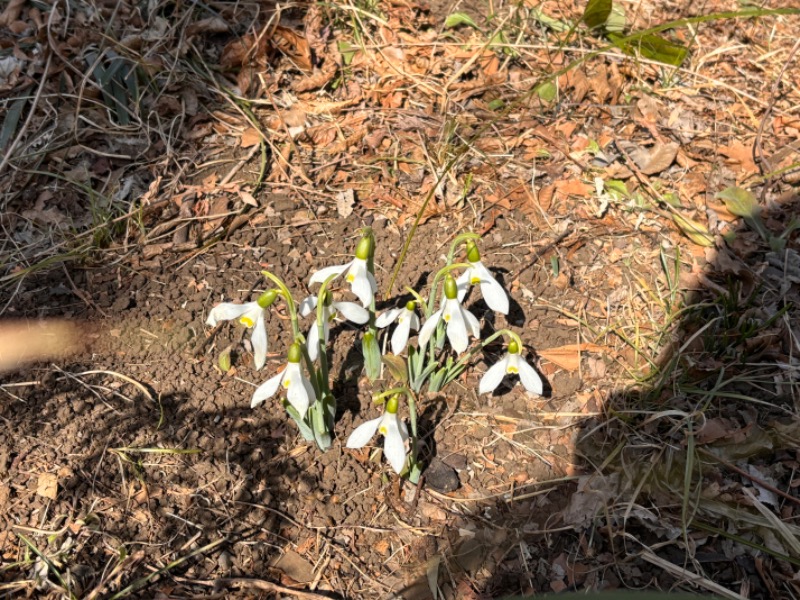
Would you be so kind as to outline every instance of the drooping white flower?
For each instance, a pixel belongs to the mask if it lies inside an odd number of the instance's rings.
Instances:
[[[366,324],[369,320],[369,311],[352,302],[334,301],[324,305],[322,310],[324,337],[324,343],[328,344],[331,321],[336,320],[340,313],[345,320],[358,324]],[[307,338],[307,347],[311,360],[316,360],[319,349],[319,333],[316,318],[309,331]],[[309,296],[302,301],[299,308],[300,315],[304,317],[316,309],[318,300],[316,296]]]
[[[377,432],[384,436],[384,453],[393,470],[399,474],[403,471],[406,461],[406,441],[408,437],[408,431],[406,425],[397,415],[398,403],[397,397],[393,397],[387,402],[386,409],[383,415],[362,424],[355,429],[349,437],[346,444],[347,448],[356,449],[364,447],[374,436]]]
[[[505,291],[486,267],[481,263],[479,251],[475,243],[471,241],[468,245],[467,256],[470,267],[457,279],[458,293],[458,299],[462,302],[471,285],[480,285],[482,295],[488,307],[497,313],[508,314],[509,310],[509,300]]]
[[[211,310],[205,323],[209,326],[216,326],[219,321],[232,320],[237,320],[248,328],[252,329],[251,342],[254,353],[254,361],[256,369],[261,369],[266,361],[268,343],[265,319],[265,311],[275,300],[277,293],[274,289],[260,295],[259,300],[242,304],[228,303],[220,303]]]
[[[543,395],[543,383],[541,378],[534,368],[529,365],[520,355],[520,348],[516,341],[512,340],[508,346],[508,351],[500,360],[487,370],[481,379],[479,386],[479,394],[489,393],[497,388],[506,375],[513,374],[518,374],[523,387],[529,392],[539,395]]]
[[[422,349],[429,341],[440,321],[444,320],[446,324],[446,331],[447,337],[453,349],[458,353],[464,352],[469,344],[469,336],[480,338],[480,325],[476,317],[468,310],[463,307],[457,297],[457,289],[455,281],[452,276],[448,274],[445,279],[445,298],[439,310],[432,314],[424,324],[419,333],[419,344]]]
[[[359,242],[354,260],[343,265],[337,265],[326,267],[314,273],[310,279],[309,284],[322,283],[330,276],[346,273],[346,281],[350,283],[353,294],[357,296],[364,307],[370,306],[374,299],[374,295],[377,291],[377,284],[373,275],[368,269],[367,261],[372,251],[373,243],[371,237],[364,236]]]
[[[391,340],[392,352],[396,355],[401,354],[405,348],[407,344],[411,329],[419,331],[420,325],[420,321],[415,311],[416,303],[410,300],[404,307],[391,309],[378,316],[375,322],[376,328],[385,328],[395,321],[397,325],[392,335]]]
[[[295,408],[303,419],[315,396],[314,390],[309,380],[304,374],[301,366],[302,350],[299,344],[295,343],[289,347],[287,366],[256,389],[251,401],[251,408],[254,408],[272,396],[282,387],[286,390],[288,402]]]

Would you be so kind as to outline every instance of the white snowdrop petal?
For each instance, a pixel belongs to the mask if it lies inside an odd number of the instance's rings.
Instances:
[[[373,438],[378,429],[383,417],[379,417],[368,421],[358,426],[350,435],[346,443],[346,447],[353,449],[362,448]]]
[[[480,338],[480,324],[477,318],[468,310],[462,307],[462,312],[468,326],[468,330],[472,336],[476,338]]]
[[[368,306],[372,303],[373,297],[373,291],[365,272],[359,274],[351,281],[351,287],[353,294],[357,296],[364,307]]]
[[[298,311],[301,316],[304,317],[308,316],[317,306],[318,298],[312,295],[307,297],[302,300],[298,308]]]
[[[486,303],[493,311],[506,315],[509,313],[509,299],[504,289],[496,279],[484,268],[488,277],[482,278],[481,285],[481,292]]]
[[[260,310],[251,335],[251,343],[253,347],[254,355],[254,361],[256,369],[261,369],[264,365],[266,361],[268,342],[265,321],[262,309]]]
[[[406,460],[406,452],[404,440],[400,431],[398,415],[393,415],[387,414],[383,424],[387,430],[384,436],[384,453],[393,470],[398,474],[402,473]]]
[[[489,393],[495,390],[506,376],[508,361],[508,353],[503,358],[488,369],[481,379],[479,386],[479,394]]]
[[[210,312],[207,319],[206,324],[210,326],[216,326],[219,321],[232,320],[237,319],[252,309],[252,303],[239,304],[229,303],[221,303],[214,307]]]
[[[450,318],[447,324],[446,333],[452,347],[458,354],[462,353],[469,346],[469,340],[466,323],[460,305],[458,305],[456,300],[447,300],[448,303],[456,303],[450,306]]]
[[[527,363],[524,359],[520,359],[517,364],[519,371],[520,380],[527,391],[541,396],[543,393],[543,383],[541,378],[534,368]]]
[[[442,317],[443,309],[441,309],[431,315],[419,331],[419,344],[421,350],[426,346]]]
[[[290,363],[287,366],[284,381],[288,380],[287,397],[288,402],[297,410],[301,417],[304,417],[309,407],[310,401],[308,389],[304,384],[304,377],[299,363]]]
[[[378,328],[385,328],[397,319],[403,309],[399,308],[395,308],[386,311],[382,313],[376,318],[375,325]]]
[[[333,306],[345,319],[353,323],[360,324],[366,324],[369,320],[369,312],[364,308],[352,302],[334,302]]]
[[[409,315],[410,324],[410,328],[416,331],[418,331],[420,327],[420,320],[417,314],[413,312]]]
[[[467,269],[456,279],[457,291],[457,297],[459,302],[463,302],[467,292],[470,289],[471,269]]]
[[[349,268],[353,262],[342,265],[336,265],[323,268],[313,274],[309,281],[309,285],[316,283],[324,283],[325,280],[332,275],[339,275]]]
[[[316,321],[312,324],[307,337],[307,348],[309,357],[312,361],[316,360],[319,354],[319,342],[318,327]]]
[[[391,341],[392,352],[396,355],[402,354],[407,344],[410,332],[411,319],[406,319],[399,323],[392,334]]]
[[[251,400],[251,408],[255,407],[274,395],[277,391],[281,383],[285,369],[283,369],[256,389]]]

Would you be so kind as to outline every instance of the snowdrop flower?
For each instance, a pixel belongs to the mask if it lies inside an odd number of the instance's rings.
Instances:
[[[458,298],[458,291],[456,282],[452,276],[448,274],[445,279],[444,289],[445,293],[445,299],[439,310],[430,316],[421,329],[419,335],[419,344],[422,349],[428,342],[440,321],[444,320],[447,324],[446,333],[452,347],[457,353],[463,352],[469,344],[469,335],[476,338],[480,337],[480,326],[476,317],[469,311],[462,306]]]
[[[303,419],[309,407],[315,398],[314,390],[310,382],[303,373],[301,366],[302,352],[300,344],[294,343],[289,347],[287,366],[256,389],[251,401],[251,409],[255,407],[274,395],[281,386],[287,391],[287,401],[295,408]]]
[[[367,262],[373,251],[373,241],[371,236],[363,236],[357,246],[354,260],[343,265],[337,265],[324,268],[314,273],[309,281],[309,285],[316,283],[323,283],[328,277],[346,272],[346,281],[350,283],[353,294],[357,296],[364,307],[370,306],[374,299],[374,295],[378,288],[374,277],[367,267]]]
[[[395,308],[385,312],[378,316],[375,322],[375,326],[379,328],[384,328],[396,321],[397,325],[391,338],[391,342],[392,352],[396,355],[401,354],[405,348],[407,344],[411,329],[419,330],[420,326],[420,322],[419,318],[415,312],[416,302],[410,301],[402,308]]]
[[[326,294],[326,300],[322,309],[324,341],[327,345],[329,338],[330,322],[336,319],[339,313],[348,321],[358,324],[366,324],[369,320],[369,312],[357,304],[350,302],[331,302],[331,294]],[[307,347],[311,361],[316,360],[319,349],[319,331],[315,318],[307,337]],[[309,296],[301,302],[299,309],[301,316],[305,317],[316,309],[318,300],[316,296]]]
[[[457,279],[458,291],[458,299],[462,303],[470,286],[480,284],[482,295],[486,303],[493,311],[507,315],[509,311],[509,302],[507,294],[488,269],[482,264],[479,250],[476,244],[470,240],[467,246],[467,259],[471,266]]]
[[[479,386],[479,394],[489,393],[495,390],[507,374],[518,374],[525,390],[542,396],[543,390],[542,380],[538,373],[521,357],[519,344],[514,339],[508,343],[508,351],[501,360],[488,369],[481,379]]]
[[[347,448],[356,449],[364,447],[378,431],[384,438],[384,453],[392,468],[397,474],[401,473],[405,466],[406,460],[406,448],[405,443],[408,438],[408,431],[406,425],[397,415],[399,401],[397,396],[393,396],[388,400],[384,414],[380,417],[366,422],[357,427],[350,435],[346,444]]]
[[[266,309],[273,304],[278,294],[277,290],[270,290],[263,294],[255,301],[242,304],[228,303],[217,304],[210,312],[206,322],[207,326],[216,326],[219,321],[232,320],[236,319],[248,328],[254,329],[251,335],[251,342],[253,349],[256,369],[261,369],[265,364],[267,352],[267,335],[264,314]]]

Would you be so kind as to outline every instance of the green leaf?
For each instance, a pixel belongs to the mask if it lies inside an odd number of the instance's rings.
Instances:
[[[620,33],[625,29],[626,23],[626,15],[623,7],[618,4],[614,3],[605,24],[605,31],[612,33]]]
[[[466,25],[479,30],[478,26],[470,16],[465,13],[457,12],[449,15],[445,21],[445,28],[454,28],[462,25]]]
[[[393,378],[398,382],[404,384],[408,382],[408,374],[405,361],[403,358],[395,355],[384,355],[381,359],[386,366]]]
[[[583,15],[583,20],[590,29],[594,29],[604,27],[611,13],[613,4],[611,0],[589,0]]]
[[[357,46],[353,46],[345,41],[339,41],[337,45],[339,51],[342,57],[345,66],[349,66],[351,64],[355,54],[359,49]]]
[[[760,209],[754,195],[748,190],[735,186],[731,186],[716,194],[716,197],[723,200],[728,211],[739,217],[748,217],[752,218],[758,215]]]
[[[368,333],[364,335],[362,342],[362,351],[364,359],[365,370],[370,381],[374,381],[379,377],[381,365],[381,354],[378,342],[374,335]]]
[[[706,227],[702,224],[689,218],[676,213],[672,213],[672,217],[676,224],[686,236],[696,244],[705,247],[710,247],[714,245],[714,239]]]
[[[655,34],[636,35],[625,37],[609,31],[608,37],[612,43],[628,55],[635,56],[639,55],[645,58],[674,66],[681,66],[688,53],[688,49],[684,46],[661,37]]]
[[[0,132],[0,150],[5,149],[10,142],[16,131],[23,109],[27,102],[27,97],[22,97],[14,100],[11,104],[6,113],[6,117],[3,122],[2,129]],[[26,88],[26,92],[30,88]]]
[[[489,109],[494,111],[499,110],[501,110],[505,105],[504,101],[499,98],[497,98],[489,102],[488,107]]]
[[[567,31],[572,27],[567,23],[546,15],[540,8],[536,7],[531,10],[531,15],[534,20],[558,33],[562,33]]]
[[[557,89],[556,85],[552,82],[546,82],[541,84],[535,88],[535,93],[545,102],[549,103],[555,100],[557,93]]]

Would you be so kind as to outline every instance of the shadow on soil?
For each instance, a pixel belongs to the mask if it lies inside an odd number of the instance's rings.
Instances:
[[[254,412],[236,400],[249,389],[229,376],[209,387],[188,378],[208,374],[189,356],[162,370],[174,392],[158,397],[163,382],[152,382],[149,397],[117,372],[91,372],[92,365],[72,365],[60,373],[48,368],[26,374],[27,384],[6,387],[0,415],[7,426],[0,434],[0,473],[8,483],[0,488],[5,535],[2,583],[43,594],[55,585],[57,571],[68,578],[77,597],[105,597],[139,580],[141,586],[132,597],[186,597],[186,590],[235,597],[226,587],[234,577],[255,577],[311,589],[316,577],[358,565],[358,550],[340,525],[347,517],[363,524],[386,507],[372,501],[355,514],[347,501],[371,488],[347,490],[347,484],[370,480],[339,446],[320,458],[308,446],[292,447],[293,426],[281,413]],[[432,581],[444,598],[491,598],[567,590],[597,590],[636,586],[672,590],[689,570],[733,590],[748,585],[751,598],[770,597],[777,575],[765,574],[764,562],[778,562],[734,544],[723,529],[719,505],[735,502],[739,483],[749,484],[734,463],[744,460],[759,473],[769,473],[792,498],[797,488],[790,486],[795,427],[796,373],[789,357],[797,351],[790,301],[797,300],[798,284],[787,279],[786,253],[770,255],[756,234],[745,227],[691,282],[694,289],[658,365],[662,374],[639,387],[610,395],[600,417],[583,423],[565,460],[574,466],[569,483],[521,482],[519,490],[465,506],[445,505],[453,525],[423,536],[428,548],[401,596],[415,599],[430,598]],[[425,487],[407,495],[384,484],[384,494],[409,522],[420,500],[437,500]],[[799,209],[797,196],[763,217],[769,231],[779,236]],[[349,355],[336,386],[345,392],[339,414],[356,411],[357,375],[348,374]],[[429,436],[442,421],[447,405],[425,405],[419,418],[422,436]],[[314,548],[328,566],[319,570],[299,552],[284,552],[289,537],[297,548]],[[51,562],[49,573],[25,547],[18,534],[26,535]],[[220,385],[229,391],[207,405],[189,402]],[[317,591],[320,597],[371,597],[376,592],[352,589],[340,594]],[[426,458],[445,457],[430,435],[425,444]],[[166,573],[154,574],[152,565],[178,560]],[[200,454],[176,454],[169,449],[198,449]],[[195,555],[191,553],[222,539],[221,545]],[[798,251],[796,232],[785,247]],[[391,531],[376,531],[376,543]]]

